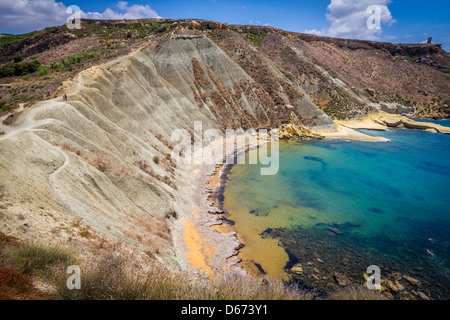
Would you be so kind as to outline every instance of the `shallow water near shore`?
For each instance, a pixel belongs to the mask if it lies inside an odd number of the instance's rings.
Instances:
[[[430,297],[436,299],[447,299],[450,295],[450,255],[448,246],[450,242],[450,198],[447,193],[450,180],[450,135],[403,129],[395,129],[382,132],[364,130],[360,131],[373,136],[381,136],[391,139],[391,143],[375,143],[348,141],[289,142],[280,144],[280,170],[276,176],[260,176],[260,165],[234,165],[228,175],[223,195],[223,207],[245,247],[241,249],[240,256],[248,269],[266,273],[273,278],[290,279],[317,290],[328,291],[335,289],[337,285],[333,278],[335,271],[346,276],[352,283],[364,283],[363,274],[369,265],[380,266],[382,279],[396,272],[414,277],[422,282],[418,289],[403,281],[406,291],[414,297],[413,291],[422,291]],[[302,264],[303,274],[294,274],[288,270],[297,263]],[[434,121],[447,126],[449,121]]]

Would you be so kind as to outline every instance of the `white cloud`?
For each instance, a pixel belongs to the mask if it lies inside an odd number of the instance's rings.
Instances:
[[[54,0],[0,0],[0,30],[12,32],[27,32],[44,28],[50,26],[55,26],[65,24],[70,14],[66,13],[67,7],[61,2]],[[128,19],[151,18],[159,18],[158,14],[155,10],[151,9],[149,5],[133,5],[129,6],[127,1],[120,1],[115,5],[116,11],[110,8],[106,8],[104,12],[81,12],[81,18],[100,19]],[[84,8],[80,7],[81,11]]]
[[[263,21],[257,20],[249,20],[248,23],[250,25],[268,26],[270,26],[270,23],[269,22],[263,23],[261,22]]]
[[[151,9],[149,5],[136,5],[128,6],[128,3],[124,1],[119,1],[116,6],[123,12],[116,12],[109,8],[108,8],[102,13],[94,13],[102,19],[130,19],[151,18],[160,18],[158,14],[155,10]],[[89,15],[86,16],[89,17]]]
[[[372,40],[378,40],[383,30],[383,26],[389,26],[396,22],[391,13],[388,7],[392,0],[331,0],[331,1],[327,8],[327,19],[330,23],[330,26],[321,30],[314,29],[310,30],[305,30],[305,33],[311,33],[319,35],[324,35],[333,37],[348,38],[354,38]],[[368,28],[368,21],[372,15],[372,12],[368,12],[368,8],[374,5],[379,8],[380,28]]]
[[[128,2],[124,1],[119,1],[116,5],[119,9],[124,10],[128,7]]]
[[[323,36],[327,34],[326,33],[324,30],[310,29],[306,29],[308,30],[304,30],[304,33],[312,34],[317,35]]]
[[[22,32],[26,32],[50,26],[63,24],[69,15],[66,12],[66,7],[63,3],[52,0],[36,0],[32,1],[26,0],[2,0],[0,3],[0,30],[4,30]]]

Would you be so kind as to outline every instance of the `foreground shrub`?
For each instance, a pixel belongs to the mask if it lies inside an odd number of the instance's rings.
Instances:
[[[81,266],[81,290],[69,290],[66,285],[67,275],[63,269],[56,272],[53,280],[56,290],[54,299],[89,300],[263,300],[312,299],[312,294],[304,292],[293,286],[285,286],[283,282],[278,282],[265,279],[258,279],[229,275],[215,275],[211,277],[204,275],[193,274],[170,271],[162,265],[156,263],[147,271],[143,272],[128,264],[126,260],[112,250],[90,265]]]
[[[19,271],[14,269],[4,268],[0,268],[0,300],[12,300],[20,298],[21,299],[41,299],[42,297],[38,291],[34,287],[31,279],[27,276],[23,274]]]
[[[51,268],[57,265],[69,265],[75,262],[75,259],[69,251],[61,247],[57,246],[46,245],[34,242],[26,243],[19,246],[11,248],[7,258],[7,264],[27,275],[36,275],[45,276],[49,273]]]

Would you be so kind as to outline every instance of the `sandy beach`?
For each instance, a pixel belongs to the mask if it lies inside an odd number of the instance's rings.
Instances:
[[[222,173],[227,169],[226,164],[193,164],[187,166],[186,172],[189,172],[190,182],[186,189],[192,201],[192,212],[186,214],[178,223],[175,240],[177,246],[182,248],[181,254],[187,263],[186,267],[202,273],[211,274],[219,272],[235,273],[239,275],[247,275],[247,271],[240,264],[241,260],[238,256],[239,250],[242,246],[231,226],[223,221],[223,213],[218,206],[215,197],[219,192]],[[225,154],[225,158],[234,157],[239,153],[268,142],[264,139],[260,139],[256,144],[248,144],[242,149],[236,150],[231,154]],[[245,136],[238,136],[237,139],[245,139]],[[226,145],[227,140],[223,140],[223,146]]]
[[[313,132],[322,136],[328,139],[342,139],[362,141],[369,142],[389,142],[390,140],[386,138],[382,137],[375,137],[359,132],[353,129],[362,129],[356,126],[354,127],[348,127],[336,120],[335,121],[337,129],[335,130],[313,130]]]

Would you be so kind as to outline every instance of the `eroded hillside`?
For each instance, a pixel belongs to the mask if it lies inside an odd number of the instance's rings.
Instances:
[[[449,83],[448,54],[435,45],[398,46],[360,41],[348,41],[297,34],[266,27],[231,26],[207,21],[144,20],[123,22],[85,21],[86,29],[68,31],[65,26],[37,33],[0,47],[2,64],[15,59],[17,64],[39,60],[42,66],[48,66],[46,73],[33,72],[25,77],[14,75],[2,78],[3,122],[0,126],[1,231],[15,236],[70,241],[82,233],[70,221],[78,219],[97,232],[115,241],[146,251],[154,258],[178,264],[179,249],[172,245],[177,237],[174,221],[193,211],[191,169],[171,159],[172,146],[171,135],[176,129],[184,129],[193,134],[194,121],[202,121],[204,129],[259,128],[274,129],[290,123],[302,129],[336,129],[332,118],[349,118],[377,110],[408,111],[427,116],[448,116]],[[68,101],[63,101],[62,93],[68,94]]]

